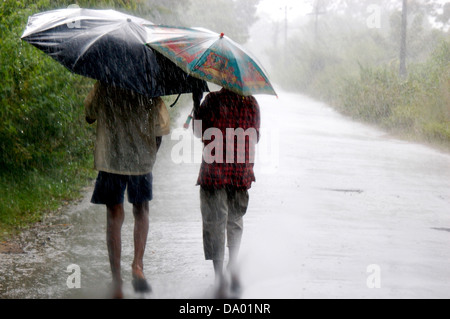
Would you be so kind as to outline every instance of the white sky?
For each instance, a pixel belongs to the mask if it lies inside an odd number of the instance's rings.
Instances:
[[[288,11],[287,15],[288,17],[288,21],[299,17],[300,16],[304,16],[312,11],[312,6],[304,1],[300,0],[262,0],[259,5],[258,9],[262,12],[269,14],[273,20],[281,20],[285,18],[285,8],[287,5]]]
[[[260,12],[264,12],[271,16],[272,20],[276,21],[279,20],[283,20],[285,17],[285,7],[288,6],[288,20],[294,20],[300,16],[304,16],[313,11],[312,4],[315,1],[307,0],[261,0],[258,8]],[[444,4],[450,1],[450,0],[433,0],[438,3]],[[391,0],[397,2],[399,2],[401,7],[401,0]],[[370,2],[368,0],[368,5]]]

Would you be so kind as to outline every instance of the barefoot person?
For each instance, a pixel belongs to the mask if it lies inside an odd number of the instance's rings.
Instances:
[[[157,110],[160,103],[164,103],[161,98],[149,99],[134,92],[97,82],[85,100],[85,107],[86,121],[91,124],[97,121],[96,141],[95,145],[94,162],[95,169],[99,171],[91,201],[92,203],[106,205],[107,211],[107,229],[106,238],[113,282],[113,298],[123,298],[121,268],[121,229],[124,219],[124,193],[127,188],[128,201],[133,205],[134,224],[134,259],[131,266],[134,289],[139,292],[148,292],[152,289],[145,278],[143,260],[149,228],[149,203],[152,199],[152,169],[155,162],[160,140],[155,132],[158,116]]]
[[[202,138],[204,145],[203,159],[197,183],[200,187],[201,210],[203,222],[203,246],[206,260],[213,260],[216,282],[219,288],[217,297],[224,297],[223,288],[226,284],[224,273],[225,238],[226,239],[229,253],[229,260],[227,268],[231,277],[231,291],[236,291],[240,288],[238,277],[234,269],[239,251],[243,232],[243,217],[246,213],[249,200],[248,190],[255,179],[253,168],[254,164],[255,146],[259,140],[260,118],[259,104],[253,96],[244,97],[225,89],[218,92],[212,92],[206,96],[204,102],[200,104],[202,93],[193,94],[194,106],[194,135]]]

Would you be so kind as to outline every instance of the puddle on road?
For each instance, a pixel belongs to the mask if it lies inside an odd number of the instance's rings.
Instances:
[[[450,232],[450,228],[438,228],[432,227],[434,228],[430,228],[432,229],[440,231]]]

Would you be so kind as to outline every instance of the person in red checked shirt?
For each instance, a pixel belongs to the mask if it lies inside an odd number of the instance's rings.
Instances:
[[[242,96],[223,88],[217,92],[209,93],[201,104],[202,93],[193,93],[194,107],[194,135],[202,139],[204,146],[202,162],[197,183],[200,187],[200,196],[203,225],[203,245],[206,260],[212,260],[215,272],[216,283],[218,287],[218,297],[222,297],[229,284],[224,273],[225,239],[227,239],[229,258],[227,268],[230,279],[229,286],[232,292],[237,294],[240,290],[240,284],[235,268],[243,231],[243,217],[246,213],[249,201],[248,191],[255,180],[254,167],[255,147],[259,140],[260,120],[260,108],[254,96]]]

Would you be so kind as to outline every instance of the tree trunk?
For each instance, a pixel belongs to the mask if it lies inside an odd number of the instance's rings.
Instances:
[[[405,78],[407,74],[406,65],[406,49],[407,27],[407,0],[403,0],[402,17],[401,30],[401,34],[400,55],[400,68],[399,73],[400,77]]]

